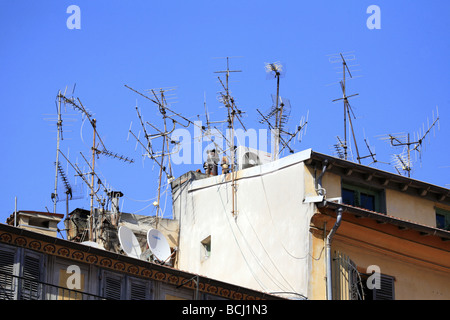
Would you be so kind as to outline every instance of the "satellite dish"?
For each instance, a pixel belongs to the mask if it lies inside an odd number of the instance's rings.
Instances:
[[[169,259],[169,258],[171,254],[171,250],[168,242],[164,235],[158,230],[156,229],[149,229],[147,233],[147,241],[150,249],[153,254],[159,261],[164,262]]]
[[[131,257],[139,259],[142,252],[140,245],[136,237],[132,231],[128,228],[125,226],[121,226],[118,231],[119,242],[120,242],[122,248],[127,255]]]
[[[91,241],[83,241],[85,242],[81,242],[81,244],[96,248],[101,249],[105,250],[104,249],[103,246],[102,246],[99,244],[95,242]]]

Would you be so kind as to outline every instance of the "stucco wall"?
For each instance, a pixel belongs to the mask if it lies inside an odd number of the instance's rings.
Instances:
[[[343,251],[352,260],[353,260],[361,271],[365,271],[369,265],[378,265],[382,274],[391,275],[395,277],[394,285],[395,289],[395,300],[401,300],[406,299],[413,300],[417,299],[424,300],[446,300],[450,299],[450,279],[447,273],[428,267],[422,266],[420,260],[412,261],[406,261],[404,257],[394,252],[374,250],[366,247],[357,247],[342,242],[337,239],[333,247],[333,250]]]
[[[187,270],[213,278],[268,292],[294,292],[306,296],[308,288],[310,241],[309,224],[315,204],[303,204],[304,192],[304,164],[300,161],[283,167],[283,162],[276,162],[261,166],[239,171],[237,175],[237,216],[232,215],[232,199],[230,174],[193,181],[189,189],[185,189],[184,194],[175,196],[174,209],[179,211],[180,225],[180,250],[178,256],[178,267],[183,270]],[[201,241],[211,235],[211,255],[206,260],[202,254]]]

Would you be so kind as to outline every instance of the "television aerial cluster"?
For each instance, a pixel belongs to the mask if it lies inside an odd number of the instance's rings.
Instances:
[[[89,241],[93,241],[97,232],[96,228],[99,224],[94,217],[94,198],[104,210],[107,202],[106,199],[111,194],[109,189],[95,171],[95,159],[102,155],[128,163],[132,163],[135,161],[127,157],[111,151],[106,147],[98,131],[97,122],[93,115],[83,104],[79,98],[75,99],[72,92],[72,97],[67,97],[67,87],[64,93],[58,92],[57,98],[58,114],[58,119],[57,124],[58,128],[57,147],[57,155],[55,165],[55,192],[52,196],[54,199],[54,210],[56,213],[56,203],[58,198],[57,193],[57,186],[58,176],[60,177],[65,187],[67,196],[66,195],[67,202],[72,193],[72,188],[66,175],[59,161],[59,155],[62,155],[68,163],[87,186],[90,190],[90,204],[89,227]],[[62,140],[62,124],[61,107],[63,103],[66,106],[70,106],[76,111],[80,112],[83,118],[88,120],[93,130],[93,139],[91,161],[89,161],[81,151],[80,154],[89,168],[89,172],[84,172],[76,163],[72,163],[66,155],[60,150],[60,140]],[[100,190],[104,191],[106,196],[99,195]],[[68,205],[66,201],[67,212],[68,214]]]
[[[306,134],[306,130],[308,122],[309,110],[306,117],[302,117],[298,126],[293,132],[289,132],[286,127],[290,117],[291,109],[291,105],[290,100],[280,96],[280,78],[285,77],[285,67],[279,62],[265,63],[265,69],[269,79],[276,79],[276,95],[272,94],[272,107],[268,112],[264,114],[258,109],[257,110],[261,117],[260,123],[264,123],[267,124],[273,136],[273,151],[272,156],[273,160],[277,160],[284,149],[288,149],[290,153],[295,153],[291,145],[292,140],[296,137],[299,142],[301,142],[303,135]]]
[[[440,130],[439,116],[438,107],[436,107],[436,115],[433,110],[431,124],[428,117],[426,127],[424,122],[421,127],[411,135],[410,133],[405,133],[389,134],[381,136],[381,140],[388,140],[391,146],[397,149],[402,149],[401,153],[396,153],[392,155],[392,162],[397,173],[401,175],[411,176],[411,172],[413,169],[413,158],[411,154],[414,153],[414,160],[417,161],[417,156],[421,160],[422,153],[425,149],[429,135],[433,132],[433,137],[435,134],[436,126]]]

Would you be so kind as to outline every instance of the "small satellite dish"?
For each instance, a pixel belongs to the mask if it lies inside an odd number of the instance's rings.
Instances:
[[[104,249],[103,246],[102,246],[99,244],[95,242],[91,241],[83,241],[85,242],[81,242],[81,244],[96,248],[101,249],[105,250]]]
[[[141,255],[142,251],[139,243],[136,237],[132,231],[128,228],[125,226],[121,226],[118,231],[119,242],[120,242],[122,248],[127,255],[131,257],[139,259]]]
[[[153,254],[158,260],[162,262],[166,262],[167,261],[171,254],[171,250],[168,242],[164,235],[158,230],[156,229],[149,229],[147,233],[147,241],[150,249]]]

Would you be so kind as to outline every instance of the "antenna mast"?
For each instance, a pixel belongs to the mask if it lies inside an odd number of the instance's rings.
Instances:
[[[214,73],[225,73],[226,78],[226,82],[225,86],[219,76],[218,79],[226,93],[220,92],[221,98],[220,100],[224,105],[227,109],[228,114],[227,118],[229,133],[229,141],[228,139],[230,154],[231,185],[232,199],[232,208],[231,212],[233,217],[237,218],[238,213],[237,206],[237,196],[236,173],[235,152],[236,147],[234,141],[235,137],[234,126],[234,122],[236,118],[239,121],[245,132],[246,129],[240,118],[242,115],[243,111],[237,108],[234,98],[230,93],[229,88],[229,80],[230,72],[241,72],[241,70],[229,70],[229,57],[226,57],[227,61],[227,69],[223,71],[217,71]]]
[[[163,172],[165,174],[168,181],[170,182],[173,178],[172,168],[170,156],[178,151],[171,149],[171,144],[175,146],[179,146],[179,142],[171,139],[170,136],[175,130],[177,124],[187,128],[192,124],[198,126],[195,123],[169,108],[166,93],[168,91],[174,90],[174,88],[159,88],[157,93],[154,88],[149,90],[153,94],[152,98],[126,85],[124,86],[137,93],[157,105],[163,120],[163,127],[161,131],[156,125],[149,122],[144,123],[144,122],[137,106],[136,107],[136,111],[147,143],[144,143],[131,130],[131,125],[129,131],[146,152],[146,156],[153,160],[159,167],[159,174],[157,195],[157,199],[154,203],[156,210],[156,227],[157,229],[159,219],[163,213],[160,204],[162,181]],[[152,141],[158,138],[162,138],[161,147],[161,151],[155,151],[153,148]],[[145,125],[148,125],[157,132],[153,134],[149,134]],[[168,124],[168,119],[172,120],[172,127],[169,131]],[[164,161],[167,161],[168,168],[167,168]]]
[[[112,157],[125,162],[132,163],[135,161],[127,157],[118,155],[108,150],[102,140],[98,132],[97,127],[97,121],[86,109],[79,98],[77,98],[77,103],[74,98],[67,98],[64,94],[59,93],[58,98],[66,104],[70,105],[77,111],[81,112],[89,121],[92,127],[93,131],[93,144],[91,148],[92,154],[92,160],[91,164],[88,164],[91,170],[89,174],[91,175],[91,179],[90,183],[85,179],[82,172],[71,164],[74,168],[87,184],[91,190],[90,199],[89,235],[89,241],[94,241],[93,227],[94,205],[94,197],[96,197],[100,204],[101,202],[97,194],[96,194],[99,190],[95,191],[95,158],[102,154]],[[97,148],[101,144],[102,149]],[[97,183],[101,183],[99,178]],[[70,163],[67,158],[65,159]]]
[[[55,173],[54,194],[53,192],[52,197],[54,204],[53,209],[53,213],[56,213],[56,207],[58,195],[57,192],[58,177],[59,155],[60,145],[60,141],[62,138],[62,127],[61,106],[61,91],[58,92],[57,114],[58,112],[57,127],[57,147],[56,156],[55,169]]]
[[[276,160],[285,148],[289,149],[290,154],[295,152],[289,146],[290,141],[305,129],[305,131],[308,120],[309,111],[307,114],[306,120],[303,116],[295,131],[291,133],[285,130],[284,131],[284,126],[288,121],[290,114],[291,105],[289,99],[282,98],[280,95],[280,77],[284,75],[285,69],[279,61],[274,63],[266,63],[265,68],[267,73],[273,75],[277,80],[276,96],[272,95],[273,105],[271,109],[267,115],[264,115],[257,109],[262,118],[261,123],[266,122],[268,125],[270,130],[273,134],[273,149],[272,160]],[[273,117],[275,117],[275,123],[270,122]],[[282,134],[286,136],[287,141],[283,138]],[[299,135],[299,141],[302,139]],[[281,151],[280,149],[280,145],[282,145]]]
[[[361,165],[361,159],[358,148],[350,113],[350,111],[355,119],[356,118],[350,105],[348,101],[348,97],[349,98],[359,95],[358,94],[354,94],[347,96],[346,91],[346,75],[347,71],[351,79],[352,75],[349,69],[346,61],[340,52],[340,56],[342,60],[342,71],[343,77],[340,82],[341,88],[343,94],[342,98],[332,100],[333,102],[343,100],[344,104],[344,140],[341,144],[344,150],[344,159],[347,160],[348,156],[348,150],[347,152],[348,147],[347,130],[347,117],[349,122],[352,133],[354,143],[357,154],[357,160]]]
[[[407,173],[408,177],[410,177],[412,168],[411,151],[417,151],[421,156],[422,149],[422,145],[425,141],[426,138],[433,128],[433,133],[435,133],[435,126],[437,125],[439,131],[439,120],[438,107],[436,107],[436,119],[434,116],[434,111],[432,114],[432,123],[430,126],[427,118],[427,129],[425,129],[424,124],[421,131],[420,128],[416,135],[414,132],[414,137],[412,141],[409,133],[407,133],[406,137],[404,136],[389,134],[385,137],[381,139],[385,140],[389,140],[391,146],[396,147],[406,147],[406,156],[402,154],[398,154],[394,155],[394,161],[397,163],[396,170],[400,173],[399,167]]]

